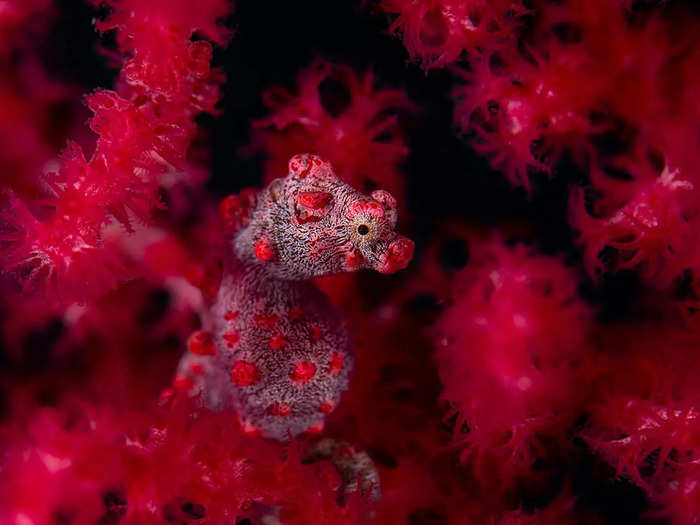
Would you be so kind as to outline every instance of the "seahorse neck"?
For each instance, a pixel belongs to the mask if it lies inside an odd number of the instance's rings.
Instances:
[[[244,297],[255,298],[259,300],[264,299],[270,304],[285,304],[309,293],[310,290],[316,291],[315,287],[308,281],[282,279],[273,275],[265,269],[264,265],[243,261],[232,253],[224,268],[224,279],[230,278],[235,282],[235,286]]]

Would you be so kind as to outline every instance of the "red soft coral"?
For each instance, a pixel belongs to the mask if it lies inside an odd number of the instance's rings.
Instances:
[[[693,144],[682,136],[697,136],[693,118],[697,113],[694,96],[697,92],[697,51],[691,23],[652,16],[642,22],[631,23],[620,6],[606,2],[571,1],[563,3],[537,2],[538,17],[526,39],[470,61],[468,73],[458,72],[468,83],[456,89],[455,119],[462,132],[471,131],[475,149],[491,158],[492,168],[501,170],[514,185],[530,186],[529,171],[550,171],[567,151],[579,166],[595,171],[608,164],[611,151],[620,148],[619,154],[643,159],[649,151],[660,154],[668,164],[690,171],[695,167],[688,161],[687,144]],[[612,148],[605,145],[605,134],[617,133],[622,143]]]
[[[282,88],[272,88],[263,94],[265,104],[271,111],[271,115],[254,123],[252,151],[261,151],[265,154],[264,176],[267,181],[285,175],[289,158],[301,151],[313,152],[326,159],[339,170],[339,176],[350,185],[367,192],[382,186],[403,203],[404,188],[398,168],[400,163],[408,154],[398,122],[398,113],[417,109],[399,89],[375,89],[375,76],[372,72],[358,73],[348,66],[334,65],[318,60],[298,76],[297,93],[293,94]],[[334,100],[324,100],[321,93],[322,85],[327,81],[336,82],[343,93]]]
[[[112,288],[121,279],[128,279],[130,275],[123,256],[114,242],[105,242],[96,226],[104,213],[90,205],[89,201],[78,198],[73,200],[65,199],[59,201],[65,209],[56,208],[63,214],[53,213],[50,219],[40,221],[23,202],[10,193],[4,212],[1,216],[5,221],[7,227],[1,238],[12,248],[3,255],[2,261],[21,282],[25,293],[34,293],[47,290],[54,292],[47,299],[57,298],[61,300],[83,300],[96,290]],[[66,214],[66,207],[73,214]],[[98,218],[90,213],[98,213]]]
[[[443,313],[437,325],[439,339],[436,357],[444,388],[441,396],[451,404],[456,422],[456,440],[462,447],[462,460],[473,460],[479,479],[507,488],[520,475],[528,472],[536,458],[545,454],[545,442],[555,436],[560,437],[576,413],[577,395],[576,384],[590,310],[577,295],[577,277],[557,259],[533,254],[522,245],[511,249],[496,239],[488,243],[472,247],[473,259],[466,268],[456,275],[454,304]]]
[[[15,48],[25,43],[31,37],[31,29],[46,23],[52,11],[52,2],[48,0],[5,0],[0,7],[0,57],[7,55]]]
[[[196,9],[191,0],[151,0],[144,2],[137,0],[90,0],[96,5],[107,5],[114,11],[104,22],[98,22],[98,28],[102,31],[123,27],[127,30],[119,37],[121,49],[132,49],[138,54],[151,55],[151,60],[145,61],[154,66],[170,63],[173,71],[181,67],[176,64],[175,57],[168,57],[164,49],[153,46],[153,30],[191,35],[195,32],[199,32],[205,37],[219,44],[224,44],[230,33],[223,23],[223,19],[229,15],[232,5],[228,0],[202,0],[197,2]]]
[[[480,56],[501,47],[512,38],[518,26],[518,17],[527,11],[519,0],[500,0],[496,1],[474,0],[463,1],[447,0],[381,0],[380,7],[388,13],[398,15],[389,30],[403,35],[404,42],[412,58],[421,60],[424,69],[446,66],[458,60],[464,52],[473,55]]]
[[[579,242],[584,246],[584,264],[591,277],[597,278],[607,269],[639,269],[646,281],[662,287],[667,286],[683,269],[682,263],[687,261],[682,257],[694,243],[695,231],[684,212],[682,194],[693,191],[693,186],[689,181],[681,179],[678,171],[666,168],[657,179],[636,185],[638,192],[629,202],[608,217],[598,218],[592,217],[586,209],[583,190],[574,190],[570,205],[570,220],[574,228],[580,232]],[[604,262],[602,253],[606,248],[614,250],[613,256]]]
[[[121,51],[132,56],[125,62],[119,92],[100,90],[87,97],[88,105],[95,114],[90,123],[99,137],[95,151],[88,161],[78,145],[70,144],[59,172],[46,177],[53,195],[43,206],[43,214],[35,215],[33,207],[25,206],[11,194],[10,233],[3,235],[9,249],[4,266],[32,284],[39,283],[65,300],[82,299],[110,288],[117,280],[128,276],[119,265],[125,262],[118,252],[105,246],[104,229],[114,218],[130,231],[133,220],[147,221],[153,208],[159,206],[159,186],[163,173],[185,171],[187,149],[196,132],[195,115],[202,111],[212,111],[217,100],[220,75],[208,68],[213,48],[208,42],[189,40],[199,23],[203,32],[220,41],[224,34],[215,21],[227,12],[227,3],[221,0],[200,5],[194,18],[187,15],[186,3],[162,5],[110,1],[115,13],[100,26],[104,29],[118,28]],[[23,217],[17,221],[18,209]]]
[[[654,503],[663,507],[663,513],[672,518],[672,523],[695,523],[690,519],[700,508],[700,495],[695,487],[700,479],[697,465],[700,460],[700,392],[697,387],[696,339],[688,337],[666,321],[653,323],[642,329],[637,326],[613,326],[604,331],[598,343],[600,350],[597,360],[598,373],[592,391],[594,399],[586,409],[590,416],[583,435],[589,445],[616,469],[617,475],[626,477],[645,490]]]
[[[36,59],[25,57],[19,69],[0,65],[0,165],[0,186],[11,189],[22,198],[37,198],[45,195],[43,174],[57,164],[57,150],[65,143],[66,133],[79,121],[77,104],[71,104],[73,89],[48,77]],[[78,115],[65,116],[66,108],[75,111]]]
[[[698,106],[696,99],[700,83],[700,77],[697,73],[700,58],[692,17],[681,19],[670,8],[666,17],[654,16],[644,24],[626,24],[620,32],[619,13],[608,20],[593,12],[586,2],[576,1],[573,8],[603,77],[610,79],[601,95],[606,105],[627,130],[620,143],[606,152],[603,147],[594,158],[590,168],[592,188],[601,197],[595,204],[594,214],[601,219],[592,219],[585,211],[582,191],[575,192],[570,205],[571,222],[581,233],[587,270],[595,277],[604,270],[631,268],[639,270],[646,283],[663,289],[686,270],[697,266],[698,256],[693,250],[698,212],[697,184],[700,179],[694,158],[698,135],[697,128]],[[614,249],[612,260],[601,262],[601,252],[605,247]]]
[[[595,129],[589,118],[589,113],[597,106],[599,85],[585,49],[579,46],[566,47],[554,44],[548,47],[543,53],[525,58],[516,52],[500,54],[503,65],[497,67],[487,60],[476,62],[469,73],[462,73],[468,84],[454,90],[453,95],[456,99],[455,119],[462,133],[471,130],[475,133],[473,144],[477,151],[490,157],[491,167],[502,171],[512,184],[530,189],[530,171],[534,169],[549,172],[565,150],[576,153],[578,159],[590,157],[589,137]]]
[[[174,519],[195,520],[199,523],[226,523],[247,517],[256,521],[269,514],[288,523],[356,523],[364,512],[359,501],[342,508],[336,502],[336,491],[340,485],[340,478],[329,463],[302,465],[299,446],[284,447],[241,435],[233,418],[200,412],[194,421],[183,413],[146,410],[125,413],[103,406],[75,402],[61,410],[43,409],[28,417],[26,437],[5,428],[2,465],[8,489],[0,495],[0,517],[7,523],[51,523],[63,516],[80,524],[122,519],[127,523],[171,523]]]

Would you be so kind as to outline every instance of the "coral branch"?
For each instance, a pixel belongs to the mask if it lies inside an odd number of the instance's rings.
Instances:
[[[450,416],[456,418],[455,439],[462,448],[461,460],[473,462],[476,473],[482,482],[506,489],[523,474],[533,481],[537,477],[532,467],[535,460],[555,451],[546,451],[542,441],[549,436],[561,436],[576,412],[576,384],[590,312],[588,307],[577,297],[576,275],[557,259],[531,254],[523,245],[510,249],[496,240],[473,247],[478,258],[456,276],[454,304],[444,312],[437,325],[438,347],[436,358],[444,388],[442,396],[454,409]]]
[[[501,47],[511,39],[518,26],[518,17],[528,12],[520,0],[498,0],[494,1],[476,0],[382,0],[380,5],[383,10],[392,15],[398,15],[390,27],[391,31],[402,35],[411,58],[421,61],[425,70],[449,65],[459,59],[464,52],[472,56],[481,57]]]
[[[199,6],[193,19],[187,2],[168,3],[167,8],[157,2],[125,2],[106,2],[113,10],[112,16],[97,25],[102,30],[118,29],[119,49],[126,57],[121,75],[121,82],[116,91],[99,90],[87,97],[87,102],[94,115],[90,122],[91,129],[99,135],[95,151],[88,161],[79,145],[69,143],[58,172],[47,175],[47,183],[54,193],[43,206],[44,213],[40,215],[10,194],[11,213],[21,213],[22,219],[11,222],[12,235],[2,237],[10,251],[3,258],[3,266],[23,280],[26,289],[40,288],[56,294],[63,300],[81,300],[106,290],[129,274],[119,270],[128,263],[124,255],[106,245],[105,228],[115,220],[131,232],[134,221],[149,222],[152,209],[160,207],[159,187],[163,173],[187,170],[187,149],[196,131],[194,116],[202,111],[213,112],[221,76],[209,67],[213,47],[207,42],[189,40],[196,29],[218,42],[224,42],[226,33],[215,21],[227,13],[227,3],[222,0],[206,2]]]
[[[404,142],[398,120],[399,114],[418,110],[400,89],[375,88],[375,77],[372,72],[358,73],[348,66],[331,64],[318,60],[298,75],[296,95],[281,88],[273,88],[263,93],[263,99],[271,114],[267,117],[254,123],[251,151],[262,151],[265,157],[264,174],[267,182],[285,171],[287,160],[299,151],[310,150],[343,169],[339,174],[347,183],[368,192],[379,187],[386,188],[403,204],[403,185],[398,165],[409,153]],[[326,97],[325,86],[330,86]]]

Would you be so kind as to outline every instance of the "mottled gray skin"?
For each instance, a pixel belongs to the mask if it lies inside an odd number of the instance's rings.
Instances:
[[[381,499],[381,490],[379,474],[373,461],[365,451],[355,449],[351,444],[326,438],[316,443],[304,454],[303,463],[307,464],[326,460],[331,462],[340,475],[343,483],[342,489],[338,494],[338,502],[341,506],[345,505],[348,497],[359,490],[362,495],[368,495],[373,502]]]
[[[353,363],[349,337],[341,317],[317,289],[305,282],[295,281],[280,281],[273,279],[258,265],[244,265],[235,257],[229,265],[214,305],[208,317],[207,328],[214,335],[217,354],[202,384],[203,404],[214,410],[232,408],[241,418],[244,428],[259,428],[265,436],[284,441],[323,421],[322,403],[330,400],[337,406],[341,393],[347,389]],[[236,360],[254,363],[260,372],[260,381],[248,386],[237,386],[232,381],[230,372]],[[312,379],[300,385],[289,378],[297,362],[310,362],[317,368]],[[255,314],[276,315],[279,319],[272,330],[254,323]],[[331,356],[335,351],[343,356],[343,368],[334,375],[329,374]],[[268,412],[271,405],[280,402],[286,403],[291,410],[288,416],[273,415]],[[269,339],[276,334],[284,334],[287,342],[284,348],[276,349],[269,348]],[[233,349],[229,348],[223,336],[234,329],[242,336]],[[290,319],[288,313],[295,306],[303,308],[305,319]],[[321,337],[312,343],[311,325],[320,327]],[[238,311],[239,315],[232,321],[224,320],[228,311]]]
[[[236,412],[245,430],[283,441],[306,431],[321,431],[324,417],[338,405],[341,395],[348,387],[353,361],[350,340],[341,316],[307,279],[366,267],[389,273],[405,267],[412,255],[413,243],[395,233],[396,205],[389,193],[379,191],[368,197],[358,192],[335,176],[329,164],[312,155],[297,155],[290,160],[290,172],[286,178],[274,180],[259,196],[249,221],[233,238],[232,251],[225,263],[223,279],[214,304],[203,320],[203,329],[211,334],[214,355],[198,355],[189,351],[180,362],[178,377],[187,377],[194,383],[188,394],[197,396],[203,405],[215,410],[231,409]]]

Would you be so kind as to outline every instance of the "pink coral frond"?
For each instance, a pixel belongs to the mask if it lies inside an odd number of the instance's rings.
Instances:
[[[78,144],[69,143],[58,172],[46,175],[46,182],[53,196],[49,203],[50,212],[36,217],[13,196],[12,203],[15,210],[22,208],[22,220],[13,225],[24,234],[23,242],[15,244],[4,262],[4,267],[30,282],[44,281],[46,290],[60,288],[60,295],[67,300],[72,292],[83,298],[109,289],[130,274],[126,269],[127,259],[115,244],[104,242],[104,230],[114,218],[129,232],[133,232],[133,219],[147,224],[153,210],[161,208],[160,189],[162,174],[187,170],[187,150],[196,133],[195,115],[203,111],[213,112],[222,76],[209,68],[213,48],[209,42],[189,40],[196,29],[216,42],[223,43],[228,33],[218,22],[228,13],[230,5],[222,0],[208,0],[199,4],[195,13],[188,2],[103,2],[114,9],[107,20],[97,24],[103,30],[118,29],[119,50],[127,56],[122,73],[123,83],[116,91],[98,90],[85,98],[94,115],[89,125],[98,136],[96,149],[88,161]]]
[[[693,190],[693,185],[688,180],[678,178],[679,172],[666,167],[658,179],[640,184],[638,193],[628,202],[610,216],[602,218],[592,217],[585,209],[583,191],[579,189],[572,192],[570,207],[570,220],[573,227],[580,232],[579,241],[584,249],[584,258],[587,271],[594,277],[609,270],[626,269],[640,269],[643,277],[649,281],[656,280],[662,286],[667,285],[682,269],[682,260],[677,260],[683,252],[687,252],[692,234],[692,230],[681,206],[681,193]],[[606,247],[614,250],[614,258],[606,262],[601,261],[601,254]]]
[[[517,31],[520,17],[528,11],[520,1],[502,0],[493,1],[475,0],[460,1],[450,0],[384,0],[379,4],[383,10],[392,15],[397,15],[389,30],[402,36],[406,47],[412,59],[421,61],[422,65],[426,70],[449,65],[460,59],[464,52],[472,58],[486,55],[507,44]]]
[[[408,153],[397,115],[418,111],[417,106],[410,102],[401,89],[375,88],[375,75],[370,71],[359,73],[346,65],[332,65],[317,59],[311,66],[299,73],[296,95],[280,88],[272,88],[263,94],[263,99],[271,112],[269,116],[254,123],[251,151],[262,151],[267,159],[264,166],[266,181],[286,172],[286,161],[299,151],[312,150],[343,169],[339,174],[346,182],[367,191],[383,186],[402,202],[404,190],[398,166]],[[339,101],[327,101],[322,97],[323,86],[328,82],[336,83],[342,94]]]
[[[478,258],[456,276],[453,304],[443,313],[437,326],[438,342],[436,357],[443,386],[442,397],[452,405],[459,421],[466,423],[467,429],[455,426],[456,440],[464,446],[463,460],[474,457],[477,465],[488,466],[479,470],[480,476],[488,480],[490,470],[496,468],[506,485],[530,469],[535,458],[544,454],[540,438],[562,432],[569,419],[562,407],[576,403],[575,380],[591,310],[577,296],[577,277],[557,259],[536,255],[522,245],[511,249],[496,239],[473,248]]]
[[[452,90],[456,101],[454,119],[461,133],[473,133],[472,144],[476,151],[488,157],[493,168],[502,171],[512,184],[530,189],[530,171],[538,171],[548,173],[565,151],[571,151],[582,164],[592,152],[590,137],[597,128],[591,123],[589,114],[599,103],[598,83],[591,80],[591,63],[581,46],[566,47],[551,44],[544,52],[531,51],[527,57],[520,52],[511,51],[497,55],[503,64],[496,69],[489,58],[473,62],[469,71],[457,69],[457,75],[467,83]]]

